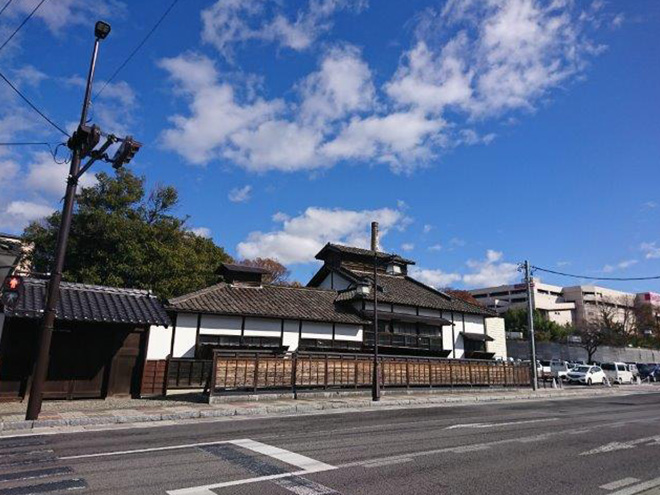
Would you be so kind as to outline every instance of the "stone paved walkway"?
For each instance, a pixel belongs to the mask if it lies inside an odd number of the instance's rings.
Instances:
[[[563,389],[541,389],[535,393],[528,389],[436,390],[432,392],[408,393],[404,391],[386,391],[379,403],[373,403],[368,395],[342,396],[338,395],[322,397],[300,395],[298,399],[279,399],[265,400],[261,397],[237,396],[220,403],[208,404],[207,399],[200,394],[175,395],[157,399],[120,399],[65,401],[45,401],[38,422],[24,421],[26,402],[0,403],[0,434],[10,434],[21,431],[57,427],[80,427],[102,425],[186,420],[216,417],[295,414],[306,414],[339,409],[375,409],[399,407],[423,407],[474,403],[491,401],[591,397],[603,395],[615,395],[635,393],[660,393],[660,385],[638,385],[607,388],[567,387]]]

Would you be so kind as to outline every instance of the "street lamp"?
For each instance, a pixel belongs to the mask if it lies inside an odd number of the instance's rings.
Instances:
[[[120,139],[112,135],[106,136],[106,141],[98,150],[94,149],[100,141],[102,134],[99,126],[87,126],[87,114],[91,99],[91,93],[100,41],[105,39],[111,31],[110,24],[98,20],[94,31],[95,37],[79,124],[77,129],[67,143],[72,152],[72,156],[58,235],[53,267],[47,287],[46,300],[39,336],[37,358],[33,373],[26,416],[26,420],[36,420],[41,410],[43,390],[47,377],[51,340],[56,317],[56,310],[66,251],[66,247],[71,226],[76,190],[79,179],[99,158],[110,162],[105,153],[109,147]],[[120,166],[128,162],[139,149],[140,145],[128,136],[122,144],[116,163]],[[81,169],[81,160],[87,156],[91,157]]]
[[[378,298],[377,294],[378,290],[378,267],[390,263],[396,256],[394,255],[388,256],[378,261],[378,251],[374,249],[373,272],[373,316],[374,338],[373,372],[372,381],[372,401],[379,401],[381,394],[379,367],[379,333],[378,310]]]

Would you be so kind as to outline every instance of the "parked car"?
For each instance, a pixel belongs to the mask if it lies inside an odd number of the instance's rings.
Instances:
[[[550,363],[551,372],[552,376],[559,379],[566,380],[567,374],[571,368],[568,363],[568,362],[563,360],[553,359]]]
[[[640,374],[640,378],[644,379],[648,379],[648,381],[653,382],[660,381],[660,367],[654,363],[640,363],[638,367]]]
[[[539,377],[544,379],[551,378],[552,374],[551,366],[551,362],[548,360],[539,360],[537,366],[537,372]]]
[[[602,369],[598,366],[581,365],[568,372],[567,377],[568,381],[572,383],[580,383],[588,385],[605,383],[606,376]]]
[[[637,365],[636,363],[632,363],[628,362],[630,363],[626,363],[630,372],[632,373],[633,377],[633,379],[638,379],[636,378],[640,376],[640,373],[637,367]]]
[[[614,362],[612,363],[602,363],[601,367],[605,374],[607,376],[611,383],[615,383],[622,384],[627,383],[632,384],[634,380],[633,376],[625,362]]]

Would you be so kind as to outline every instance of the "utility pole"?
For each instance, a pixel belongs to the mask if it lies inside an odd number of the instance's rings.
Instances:
[[[77,185],[80,177],[80,169],[81,159],[87,155],[92,155],[92,162],[101,156],[94,157],[93,149],[100,138],[100,130],[95,126],[91,129],[86,126],[87,114],[90,102],[92,87],[100,41],[106,38],[110,31],[110,25],[99,20],[95,27],[95,38],[87,80],[85,93],[78,130],[67,144],[72,149],[72,155],[60,225],[57,240],[54,264],[47,287],[46,302],[40,330],[36,364],[34,368],[26,416],[26,420],[36,420],[41,410],[44,384],[47,378],[51,341],[56,315],[56,310],[66,251],[66,247],[70,230]],[[87,169],[92,163],[88,163],[83,171]],[[106,143],[105,150],[112,143]],[[94,135],[98,136],[94,142]]]
[[[532,389],[536,391],[538,387],[538,375],[535,344],[534,324],[533,311],[533,284],[529,262],[527,260],[524,262],[525,278],[527,289],[528,326],[528,330],[530,346],[532,381]]]
[[[379,334],[378,311],[378,299],[377,295],[378,289],[378,223],[372,221],[371,228],[371,248],[374,254],[373,275],[373,315],[374,337],[373,373],[372,382],[372,401],[376,402],[380,400],[380,394],[379,353]]]

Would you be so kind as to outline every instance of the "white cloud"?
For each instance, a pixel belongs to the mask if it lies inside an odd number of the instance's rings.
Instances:
[[[619,270],[626,269],[638,263],[638,260],[634,259],[625,260],[613,265],[608,264],[603,267],[602,271],[605,273],[610,273]]]
[[[194,228],[190,229],[191,232],[200,237],[209,238],[213,237],[212,236],[212,232],[210,228],[204,227],[196,227],[198,228]]]
[[[229,136],[240,131],[244,133],[257,129],[258,125],[273,117],[283,107],[280,101],[266,101],[259,99],[249,102],[242,103],[238,101],[234,89],[230,84],[219,82],[219,75],[213,62],[205,56],[194,54],[185,54],[180,56],[160,61],[160,66],[169,72],[171,78],[178,84],[179,90],[190,102],[190,116],[176,115],[170,119],[175,126],[163,132],[162,139],[166,148],[176,151],[193,164],[204,164],[212,159],[222,155],[222,149],[230,145]]]
[[[437,119],[433,120],[428,118],[422,113],[413,111],[392,113],[384,116],[372,116],[364,118],[354,117],[334,140],[324,145],[323,150],[326,155],[335,159],[366,159],[374,157],[379,161],[389,163],[395,171],[410,170],[420,160],[429,159],[432,155],[428,140],[444,126],[443,122]]]
[[[229,192],[228,197],[229,201],[237,203],[247,202],[251,197],[252,187],[251,185],[247,185],[240,188],[234,188]]]
[[[23,201],[17,200],[9,203],[0,216],[0,225],[11,230],[20,230],[26,226],[29,222],[45,217],[51,214],[54,209],[50,206],[45,204],[28,201]]]
[[[268,232],[255,231],[249,234],[246,240],[238,244],[237,249],[239,257],[249,259],[260,257],[274,258],[285,264],[305,263],[313,261],[316,254],[327,242],[332,242],[367,248],[369,244],[369,226],[372,221],[379,222],[381,240],[393,228],[404,228],[410,220],[401,211],[389,208],[356,211],[352,210],[309,207],[300,215],[293,217],[278,213],[272,219],[280,225],[278,229]]]
[[[410,251],[414,250],[415,246],[413,243],[404,243],[401,245],[401,249],[404,251]]]
[[[443,246],[440,244],[434,244],[428,247],[429,252],[430,251],[439,251],[443,249]]]
[[[219,0],[201,13],[203,26],[202,39],[216,47],[225,57],[232,59],[234,45],[252,40],[276,43],[280,46],[299,51],[309,48],[318,37],[332,27],[331,16],[339,10],[350,10],[358,12],[366,6],[366,0],[310,0],[306,2],[295,2],[304,5],[292,16],[283,11],[284,2],[261,0]]]
[[[441,270],[427,269],[420,268],[412,265],[409,270],[410,276],[420,281],[425,284],[438,289],[449,286],[461,280],[462,278],[460,274],[454,273],[446,273]]]
[[[645,259],[651,259],[660,258],[660,247],[656,246],[657,242],[645,242],[640,245],[640,250],[645,253]]]
[[[64,195],[66,188],[66,180],[69,170],[69,165],[64,163],[60,164],[56,163],[48,152],[39,152],[34,154],[28,167],[28,171],[24,181],[28,189],[49,195],[56,198]],[[97,183],[93,173],[83,174],[79,182],[79,187],[88,187]]]
[[[563,267],[571,265],[571,262],[569,261],[557,261],[556,265],[559,267]]]
[[[423,227],[423,232],[424,234],[428,234],[434,228],[433,225],[429,224],[425,224]]]
[[[13,179],[17,176],[20,168],[16,162],[9,160],[0,160],[0,185],[7,185],[12,183]]]
[[[375,91],[372,81],[372,75],[368,66],[362,59],[359,51],[354,46],[342,46],[344,47],[331,49],[325,56],[321,62],[319,70],[309,75],[300,85],[300,90],[302,98],[301,109],[301,118],[306,124],[322,125],[328,120],[336,120],[356,111],[369,110],[374,103]]]
[[[473,272],[463,276],[463,281],[467,286],[474,287],[484,287],[508,284],[520,277],[518,270],[518,265],[514,263],[509,263],[501,261],[503,256],[502,252],[488,249],[484,260],[468,260],[466,264]]]
[[[46,2],[35,12],[34,17],[43,21],[54,34],[61,34],[64,27],[72,25],[84,24],[89,27],[89,20],[99,18],[107,19],[112,16],[123,14],[126,9],[125,3],[114,0],[101,0],[92,2],[85,0],[59,0],[55,2]],[[24,0],[15,3],[6,11],[5,15],[10,15],[17,18],[21,18],[32,11],[40,0]]]
[[[345,44],[324,49],[317,69],[282,91],[282,98],[259,96],[260,90],[253,85],[241,85],[219,73],[211,59],[191,52],[159,62],[175,83],[175,93],[188,102],[188,111],[170,117],[171,125],[161,136],[163,144],[194,165],[224,160],[252,171],[299,171],[331,167],[340,162],[385,163],[395,172],[408,172],[430,163],[442,150],[461,145],[469,146],[489,144],[496,134],[480,127],[517,118],[516,111],[532,111],[554,91],[582,74],[589,58],[601,50],[587,38],[587,27],[596,26],[597,7],[580,7],[578,2],[529,0],[450,0],[440,12],[430,9],[418,17],[415,41],[401,57],[397,70],[381,88],[374,85],[372,71],[357,48]],[[332,15],[344,9],[361,10],[366,2],[355,0],[308,0],[292,8],[288,3],[271,0],[220,0],[202,12],[203,39],[229,57],[235,44],[255,40],[266,41],[297,50],[308,48],[330,25]]]

